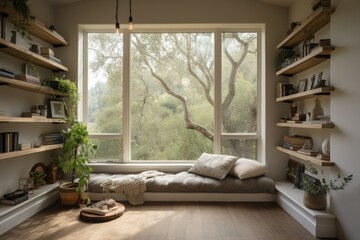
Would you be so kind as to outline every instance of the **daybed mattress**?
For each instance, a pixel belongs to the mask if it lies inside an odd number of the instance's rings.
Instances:
[[[263,176],[241,180],[239,178],[229,175],[223,180],[218,180],[213,178],[205,177],[191,173],[185,172],[181,172],[176,174],[167,174],[163,176],[158,176],[148,179],[146,184],[147,192],[160,192],[193,193],[205,192],[208,193],[266,193],[275,194],[275,184],[273,180],[267,177]],[[128,174],[116,174],[95,173],[91,174],[88,186],[88,192],[103,193],[103,188],[99,185],[107,181],[108,177],[112,176],[112,180],[123,177]]]

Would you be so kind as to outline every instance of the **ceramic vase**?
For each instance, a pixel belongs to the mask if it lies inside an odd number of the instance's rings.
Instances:
[[[323,110],[321,106],[321,102],[320,99],[317,98],[313,101],[315,101],[315,105],[311,113],[311,120],[317,120],[319,115],[323,115],[324,114]]]
[[[330,141],[327,137],[322,144],[322,150],[323,154],[330,156]]]

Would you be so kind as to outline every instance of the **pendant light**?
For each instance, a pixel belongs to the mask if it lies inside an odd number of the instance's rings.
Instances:
[[[118,19],[118,1],[120,0],[116,0],[116,6],[115,21],[116,21],[115,24],[115,32],[118,33],[120,32],[120,25]]]
[[[129,20],[129,31],[133,30],[133,25],[132,10],[132,5],[131,4],[132,0],[129,0],[129,9],[130,13]]]

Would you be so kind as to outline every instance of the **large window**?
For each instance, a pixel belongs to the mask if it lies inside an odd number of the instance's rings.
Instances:
[[[154,161],[165,160],[171,162],[178,160],[182,161],[195,160],[204,152],[228,154],[257,159],[259,150],[259,108],[259,95],[260,79],[259,75],[260,29],[244,30],[238,28],[226,29],[182,28],[176,27],[166,31],[153,28],[138,29],[134,32],[113,33],[112,29],[107,32],[84,30],[85,67],[85,94],[83,107],[84,121],[88,125],[91,136],[100,147],[96,157],[97,161]]]

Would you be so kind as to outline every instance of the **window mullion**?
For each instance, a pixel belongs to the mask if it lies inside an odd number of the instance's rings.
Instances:
[[[215,73],[214,96],[215,101],[214,112],[214,119],[215,123],[214,132],[214,153],[219,154],[221,154],[221,143],[222,121],[222,85],[222,49],[222,38],[221,31],[216,29],[215,34],[214,54],[215,70],[214,68]]]
[[[125,30],[123,34],[123,161],[128,163],[131,159],[131,138],[130,119],[131,115],[130,106],[130,31]]]

